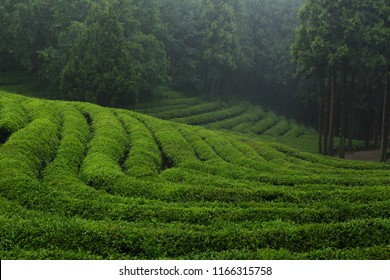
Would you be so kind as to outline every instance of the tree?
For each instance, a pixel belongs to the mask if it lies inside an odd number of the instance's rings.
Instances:
[[[178,89],[194,92],[202,92],[202,87],[201,82],[202,74],[200,65],[203,58],[202,51],[202,32],[200,19],[202,4],[202,0],[185,0],[181,1],[171,0],[162,0],[160,6],[160,12],[162,21],[166,31],[165,36],[162,41],[165,46],[171,64],[170,71],[170,75],[172,78],[172,86]]]
[[[41,72],[47,82],[51,83],[54,87],[59,87],[62,97],[68,99],[95,102],[102,105],[119,106],[127,106],[137,103],[140,95],[144,97],[151,94],[158,85],[165,84],[169,81],[168,73],[169,63],[163,47],[154,35],[142,34],[140,22],[134,16],[134,8],[130,0],[115,0],[105,1],[101,1],[88,3],[88,11],[85,18],[80,21],[74,21],[64,30],[59,32],[57,44],[43,50],[39,53],[44,60]]]
[[[139,46],[125,37],[126,26],[120,20],[115,4],[121,3],[113,1],[94,5],[84,22],[73,22],[67,30],[59,36],[59,48],[55,50],[51,49],[51,57],[55,59],[47,63],[60,66],[60,89],[64,98],[69,99],[95,102],[99,104],[116,106],[123,104],[135,103],[138,99],[139,87],[141,77],[140,72],[141,65],[134,57],[133,53],[137,51]]]
[[[320,94],[319,103],[319,151],[325,155],[329,153],[328,151],[331,147],[332,136],[331,138],[333,120],[332,109],[334,102],[334,93],[332,85],[333,70],[329,67],[327,58],[328,54],[329,45],[323,36],[324,30],[321,26],[323,20],[324,14],[318,2],[309,0],[305,4],[299,13],[299,24],[295,32],[296,39],[291,48],[293,59],[297,66],[297,71],[298,75],[302,75],[306,78],[314,78],[317,82]]]
[[[374,45],[377,53],[378,70],[383,80],[384,90],[383,111],[381,145],[381,161],[387,161],[388,155],[387,150],[388,146],[390,109],[390,53],[389,47],[390,37],[390,0],[379,1],[376,7],[378,15],[378,19],[375,23],[372,29],[371,38],[370,42]]]
[[[355,92],[360,88],[373,88],[373,79],[366,79],[367,76],[377,76],[379,68],[387,69],[387,63],[378,63],[387,59],[383,59],[383,51],[387,48],[389,40],[386,29],[386,18],[388,21],[388,2],[370,0],[364,1],[354,0],[338,1],[308,0],[300,12],[300,24],[296,31],[296,40],[292,47],[292,52],[298,73],[306,75],[306,78],[314,78],[318,81],[320,96],[320,140],[323,136],[323,145],[319,145],[320,151],[324,154],[332,154],[333,129],[337,122],[339,126],[337,134],[340,140],[339,145],[339,154],[343,159],[345,151],[346,138],[349,137],[349,147],[352,142],[353,113],[358,100],[362,98],[357,95],[365,95],[361,92]],[[387,101],[385,93],[382,134],[387,132]],[[387,135],[382,136],[382,147],[387,141]],[[372,84],[370,86],[361,86],[362,80]],[[324,91],[324,81],[327,81],[328,89]],[[333,120],[338,113],[338,121]]]
[[[231,1],[221,0],[204,0],[201,14],[203,25],[203,55],[205,71],[205,87],[212,97],[218,94],[230,97],[232,71],[237,68],[236,51],[238,42],[237,31],[237,25],[235,19],[234,10]]]

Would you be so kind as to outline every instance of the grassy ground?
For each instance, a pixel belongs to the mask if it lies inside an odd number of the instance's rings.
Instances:
[[[252,120],[258,132],[262,126],[260,120],[276,116],[270,112],[260,112],[247,104],[225,105],[219,110],[207,110],[204,114],[213,115],[215,122],[206,122],[203,126],[216,126],[219,121],[223,128],[194,126],[177,121],[162,120],[135,111],[105,108],[86,103],[51,101],[0,92],[0,259],[388,259],[390,252],[390,165],[386,164],[339,160],[301,151],[272,140],[287,137],[299,137],[298,124],[281,117],[261,135],[230,132],[235,118]],[[164,101],[168,107],[199,104],[196,99],[187,98],[185,102]],[[219,117],[221,112],[230,115],[229,121]],[[253,121],[251,114],[255,114],[259,121]]]

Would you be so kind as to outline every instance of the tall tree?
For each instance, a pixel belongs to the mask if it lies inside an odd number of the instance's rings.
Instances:
[[[127,106],[138,102],[139,97],[144,98],[152,93],[158,85],[166,84],[169,80],[168,76],[169,62],[162,44],[153,34],[146,34],[142,32],[143,25],[139,22],[144,19],[136,18],[136,11],[131,0],[102,0],[95,2],[87,2],[87,12],[82,12],[86,18],[80,17],[80,21],[73,21],[64,29],[59,31],[57,44],[43,50],[39,53],[44,60],[42,68],[42,74],[47,82],[51,82],[54,87],[59,87],[63,97],[67,99],[89,101],[104,105],[119,106]],[[57,23],[62,21],[56,18]]]
[[[204,0],[201,15],[204,29],[203,42],[203,54],[205,70],[205,87],[213,98],[217,93],[230,98],[232,72],[236,69],[237,65],[236,56],[236,51],[238,42],[237,31],[237,27],[232,1],[220,0]]]
[[[323,143],[320,147],[321,152],[325,154],[332,154],[333,127],[338,122],[339,128],[336,134],[339,138],[339,157],[344,157],[345,152],[346,138],[349,137],[349,145],[351,145],[353,121],[352,116],[358,97],[356,92],[359,87],[356,83],[369,80],[364,78],[368,75],[378,75],[378,68],[387,69],[387,60],[383,54],[384,50],[388,48],[389,41],[386,29],[386,20],[388,23],[388,1],[378,1],[370,0],[364,1],[354,0],[338,1],[308,0],[300,13],[300,24],[296,31],[296,40],[292,48],[292,53],[299,73],[306,74],[306,78],[315,77],[320,85],[324,85],[320,77],[326,73],[325,78],[329,83],[327,94],[320,93],[320,119],[325,120],[323,126],[319,128],[321,138],[324,131]],[[383,125],[382,133],[386,133],[386,107],[384,107],[382,126]],[[387,137],[383,134],[381,146],[386,145]],[[335,122],[333,118],[337,112],[339,121]]]
[[[170,72],[172,79],[172,86],[182,90],[194,92],[202,92],[201,80],[202,74],[200,67],[203,56],[201,51],[202,41],[202,34],[200,18],[202,5],[202,0],[185,0],[181,1],[171,0],[161,0],[160,9],[161,18],[166,30],[165,36],[162,40],[166,48],[171,65]]]

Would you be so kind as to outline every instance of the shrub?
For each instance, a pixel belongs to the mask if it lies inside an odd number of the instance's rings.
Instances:
[[[11,96],[6,96],[0,99],[0,143],[5,143],[8,138],[15,132],[23,128],[28,122],[28,117],[21,103],[23,102],[23,98],[19,97],[18,98]]]
[[[92,126],[93,132],[91,140],[88,146],[88,151],[83,161],[81,168],[81,174],[86,182],[96,187],[111,185],[113,180],[123,175],[122,168],[123,168],[120,163],[125,156],[128,149],[129,141],[128,137],[122,124],[111,110],[93,105],[82,105],[81,107],[83,111],[88,113],[92,119]]]
[[[162,161],[159,148],[149,130],[138,120],[124,113],[120,113],[120,117],[124,125],[130,136],[129,140],[130,142],[130,148],[125,164],[126,172],[131,176],[142,178],[146,176],[157,176],[162,166]]]
[[[171,119],[173,121],[188,124],[196,125],[205,124],[216,121],[221,120],[234,116],[239,115],[246,110],[247,106],[247,104],[240,104],[235,106],[220,110],[201,114],[188,117],[179,118],[175,118]]]

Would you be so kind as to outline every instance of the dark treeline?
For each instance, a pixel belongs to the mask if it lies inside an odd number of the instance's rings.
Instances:
[[[36,87],[48,88],[54,98],[95,102],[102,105],[130,107],[140,101],[148,100],[160,86],[167,86],[211,98],[247,99],[317,126],[319,130],[319,152],[332,156],[337,148],[342,158],[347,148],[352,147],[352,139],[364,139],[367,146],[381,146],[385,160],[389,127],[389,17],[389,0],[180,0],[2,0],[0,4],[0,71],[21,72],[27,71],[34,74]],[[341,139],[335,144],[334,139]]]
[[[381,145],[382,153],[382,161],[386,161],[389,126],[389,108],[390,34],[390,0],[346,0],[340,1],[308,0],[300,11],[299,16],[299,24],[296,30],[296,39],[292,49],[293,56],[296,63],[298,72],[310,80],[315,86],[319,102],[319,152],[328,155],[334,155],[334,135],[339,136],[338,151],[343,158],[347,146],[350,150],[353,138],[365,139],[368,149],[370,142],[376,146]]]
[[[37,85],[51,88],[58,98],[95,102],[102,105],[126,106],[148,98],[159,85],[168,85],[186,91],[213,97],[231,99],[235,97],[251,99],[285,112],[292,109],[291,102],[297,83],[293,76],[293,68],[289,49],[294,39],[293,31],[297,23],[297,12],[305,0],[93,0],[14,0],[0,2],[0,70],[27,70],[37,75]]]

